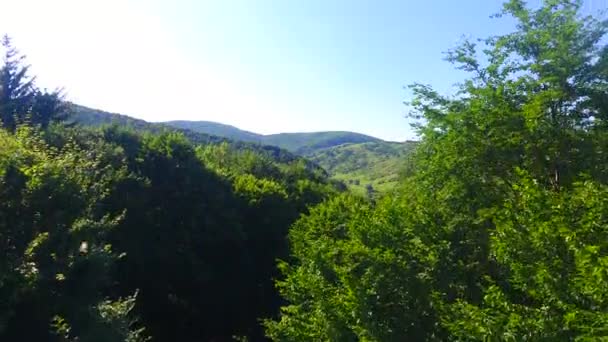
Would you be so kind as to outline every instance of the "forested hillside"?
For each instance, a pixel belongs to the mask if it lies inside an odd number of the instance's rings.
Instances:
[[[71,125],[68,106],[37,106],[41,100],[62,104],[60,93],[39,93],[20,55],[5,38],[5,64],[1,70],[3,95],[0,99],[0,112],[4,128],[0,130],[0,295],[0,341],[143,341],[150,337],[152,341],[226,341],[238,337],[260,340],[264,335],[258,319],[275,316],[281,302],[272,282],[277,277],[276,260],[288,257],[286,236],[289,226],[311,206],[339,192],[338,184],[329,181],[324,171],[303,159],[276,148],[268,150],[258,146],[205,139],[124,117],[127,128],[112,125],[98,129]]]
[[[153,123],[121,114],[107,112],[102,110],[89,108],[84,106],[71,103],[67,103],[64,108],[65,112],[64,116],[65,122],[69,125],[79,125],[85,127],[92,127],[99,128],[113,126],[117,126],[132,129],[140,132],[161,133],[165,133],[176,132],[182,134],[191,142],[195,144],[214,144],[227,143],[236,149],[242,149],[251,150],[264,155],[267,155],[279,162],[291,162],[299,160],[307,163],[309,168],[316,168],[316,166],[310,163],[305,159],[286,150],[276,146],[268,145],[263,145],[243,140],[233,140],[224,136],[208,134],[194,131],[187,129],[170,126],[160,123]]]
[[[416,142],[389,142],[357,133],[343,132],[287,133],[269,135],[262,135],[241,130],[235,127],[207,121],[172,121],[164,123],[150,123],[119,114],[110,113],[77,105],[71,105],[71,121],[86,126],[100,126],[114,124],[157,132],[166,130],[173,127],[184,133],[196,142],[217,142],[225,138],[234,143],[248,142],[240,145],[250,148],[269,150],[273,146],[290,151],[315,163],[326,170],[334,180],[341,182],[358,193],[368,195],[387,192],[395,188],[398,182],[400,170],[403,168],[405,159],[414,146]],[[274,153],[280,153],[278,149]]]
[[[408,157],[416,146],[415,142],[401,143],[380,141],[363,143],[345,144],[318,150],[307,155],[307,158],[322,167],[335,179],[343,182],[357,193],[370,194],[379,192],[384,193],[396,188],[400,178],[400,174],[406,164]]]
[[[334,143],[332,132],[297,148],[315,147],[311,158],[343,180],[384,182],[385,169],[399,168],[399,177],[387,179],[394,191],[367,197],[345,189],[316,164],[277,147],[233,141],[183,129],[112,116],[80,106],[80,113],[91,111],[101,116],[90,122],[74,120],[74,105],[65,102],[60,91],[39,90],[26,62],[7,36],[2,41],[3,62],[0,72],[0,341],[102,342],[193,341],[604,341],[608,336],[608,19],[582,15],[582,1],[549,0],[530,8],[522,0],[508,0],[498,15],[518,23],[511,33],[463,43],[447,53],[447,61],[468,74],[454,94],[442,94],[425,84],[411,84],[410,115],[422,140],[414,144],[362,141]]]
[[[270,135],[262,135],[241,130],[235,127],[207,121],[172,121],[164,123],[150,123],[124,115],[106,112],[72,104],[70,120],[81,125],[94,127],[114,124],[154,132],[161,132],[174,128],[183,133],[195,142],[212,142],[228,141],[232,144],[237,144],[242,148],[272,150],[275,155],[282,154],[287,158],[286,150],[310,160],[326,170],[334,180],[341,182],[358,193],[368,195],[373,195],[386,192],[395,188],[406,157],[413,148],[415,142],[389,142],[361,134],[348,132],[285,133]]]
[[[277,146],[296,154],[306,156],[320,149],[346,144],[372,142],[380,142],[380,139],[358,133],[342,131],[312,132],[310,133],[283,133],[266,135],[258,134],[242,130],[235,127],[218,123],[206,121],[170,121],[163,123],[169,126],[206,134],[214,135],[240,141],[252,142],[267,145]]]
[[[287,133],[264,135],[241,130],[232,126],[214,122],[204,121],[171,121],[160,123],[151,123],[122,114],[112,113],[75,104],[69,104],[70,119],[75,123],[86,126],[101,126],[115,124],[139,129],[158,130],[174,128],[192,135],[198,135],[202,137],[212,137],[218,140],[231,140],[235,142],[247,142],[253,145],[274,146],[284,149],[298,155],[306,156],[321,149],[347,144],[373,142],[383,142],[379,139],[362,134],[351,132],[335,132]]]
[[[282,133],[265,136],[264,142],[270,145],[279,146],[298,154],[306,156],[320,149],[336,146],[344,144],[355,143],[373,142],[380,141],[380,139],[357,133],[349,132],[314,132],[312,133]]]
[[[177,128],[190,130],[195,132],[228,138],[237,141],[242,141],[258,143],[263,143],[263,135],[258,134],[242,130],[232,126],[214,122],[206,121],[187,121],[178,120],[165,122],[166,125]]]

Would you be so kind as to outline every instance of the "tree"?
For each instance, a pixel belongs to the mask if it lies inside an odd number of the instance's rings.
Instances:
[[[431,272],[441,251],[429,249],[419,227],[414,226],[410,216],[405,203],[386,197],[376,209],[362,198],[351,195],[342,195],[314,208],[309,215],[296,222],[290,232],[290,246],[295,263],[280,262],[280,267],[286,277],[277,284],[282,295],[291,303],[281,308],[281,319],[265,321],[268,336],[276,341],[368,341],[441,340],[441,332],[436,325],[437,319],[431,304],[432,290]]]
[[[606,338],[604,260],[608,254],[600,238],[608,229],[604,214],[603,192],[608,180],[606,152],[608,101],[606,64],[608,49],[604,43],[608,22],[579,15],[580,1],[548,0],[537,10],[528,9],[523,1],[510,0],[498,16],[512,15],[517,23],[516,32],[482,40],[478,44],[468,41],[448,53],[447,59],[458,68],[472,73],[454,96],[444,96],[424,84],[413,85],[412,117],[422,119],[417,126],[422,137],[401,184],[402,190],[369,209],[351,212],[348,205],[337,210],[328,205],[317,209],[293,227],[292,240],[295,261],[283,267],[286,278],[277,284],[290,304],[283,308],[281,320],[267,322],[267,334],[275,340],[468,340],[561,340]],[[378,289],[395,289],[401,296],[383,292]],[[374,274],[375,281],[368,282],[367,274]],[[414,336],[408,327],[418,327]],[[356,273],[363,268],[373,273]],[[382,236],[376,240],[365,234]]]
[[[41,128],[46,129],[52,122],[59,122],[65,125],[69,125],[65,122],[69,118],[70,110],[68,104],[64,99],[64,92],[60,89],[50,91],[46,89],[41,90],[37,89],[35,92],[34,99],[30,113],[30,119],[32,124],[41,126]]]
[[[65,120],[68,112],[61,90],[50,91],[38,89],[35,85],[35,77],[29,76],[30,65],[24,64],[25,58],[13,45],[11,39],[5,35],[2,39],[1,44],[4,50],[3,64],[0,70],[0,120],[3,126],[13,132],[18,124],[29,123],[46,128],[51,122]]]
[[[413,88],[417,97],[412,105],[427,122],[421,129],[424,139],[417,161],[415,181],[427,188],[421,194],[433,192],[432,209],[445,213],[434,227],[452,247],[445,254],[445,260],[437,271],[445,280],[436,291],[439,295],[435,306],[441,311],[442,322],[455,337],[468,339],[565,340],[584,337],[588,331],[603,331],[602,303],[584,299],[576,288],[576,282],[592,286],[593,281],[577,279],[569,274],[583,272],[583,265],[576,265],[569,234],[581,234],[589,228],[573,220],[559,220],[565,217],[578,217],[591,207],[579,206],[577,210],[560,202],[580,191],[580,182],[591,181],[598,186],[607,182],[606,157],[603,151],[606,142],[607,82],[604,63],[608,50],[602,42],[608,27],[608,22],[578,15],[581,5],[580,1],[547,1],[537,10],[526,9],[524,1],[513,0],[506,3],[500,15],[512,15],[518,23],[515,33],[483,40],[486,65],[478,59],[476,45],[468,41],[448,54],[448,59],[462,69],[473,73],[473,77],[463,83],[459,94],[454,98],[440,96],[430,88],[418,85]],[[581,249],[593,248],[591,241],[577,240]],[[553,212],[559,225],[547,225]],[[598,233],[608,228],[598,219]],[[601,287],[594,287],[598,295],[605,290]],[[559,198],[558,204],[546,198]]]
[[[287,163],[278,163],[276,158],[255,150],[226,143],[216,145],[212,144],[195,147],[182,134],[167,132],[159,134],[141,133],[110,126],[102,131],[103,139],[125,153],[125,162],[134,178],[126,178],[110,189],[103,205],[112,212],[126,214],[109,236],[113,247],[126,254],[118,263],[113,278],[116,283],[113,294],[123,297],[139,290],[135,311],[154,341],[193,340],[231,340],[233,336],[245,336],[253,340],[264,338],[258,318],[275,316],[281,302],[271,280],[278,275],[275,259],[287,257],[286,235],[289,227],[304,210],[333,193],[333,186],[327,180],[308,169],[297,159]]]
[[[491,213],[496,227],[491,237],[491,252],[502,272],[502,276],[489,279],[481,303],[459,300],[448,306],[443,320],[453,336],[461,339],[478,340],[514,340],[589,341],[606,339],[608,323],[606,311],[608,303],[608,291],[605,278],[608,270],[605,261],[607,257],[605,238],[608,233],[606,185],[587,180],[575,183],[570,189],[557,192],[547,188],[524,174],[514,184],[514,192],[499,209]]]
[[[0,142],[3,147],[0,151],[0,244],[0,290],[3,300],[0,306],[0,339],[10,341],[18,340],[109,341],[143,341],[142,330],[132,330],[131,297],[112,299],[102,294],[110,282],[110,271],[119,257],[107,240],[108,232],[117,226],[122,217],[109,212],[101,205],[108,187],[127,176],[123,165],[115,164],[121,153],[98,141],[86,151],[70,143],[60,148],[51,148],[29,127],[17,129],[17,135],[11,135],[0,129]]]
[[[20,55],[18,50],[13,46],[10,38],[6,34],[2,39],[2,46],[5,51],[3,59],[3,65],[0,71],[0,118],[4,127],[10,130],[14,130],[19,120],[23,120],[23,116],[29,112],[34,101],[35,93],[35,89],[34,84],[35,78],[30,77],[28,73],[30,66],[22,64],[26,56]]]

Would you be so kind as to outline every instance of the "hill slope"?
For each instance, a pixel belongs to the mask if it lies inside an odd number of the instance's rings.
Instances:
[[[239,148],[251,150],[268,155],[278,162],[291,162],[297,160],[305,160],[305,159],[286,150],[276,146],[264,145],[247,141],[235,140],[220,136],[213,135],[182,128],[174,127],[160,123],[153,123],[138,119],[123,114],[112,113],[75,104],[70,104],[71,115],[69,120],[73,123],[78,125],[89,126],[118,125],[135,129],[157,133],[169,130],[182,132],[190,141],[199,144],[205,144],[209,143],[218,144],[223,142],[227,142],[234,148]],[[318,168],[306,160],[306,162],[310,168]]]
[[[240,141],[262,143],[264,136],[253,132],[245,131],[233,126],[209,121],[189,121],[178,120],[174,121],[163,122],[163,124],[182,129],[186,129],[201,133],[208,134]]]
[[[381,142],[382,140],[373,137],[358,133],[342,131],[328,131],[324,132],[300,133],[283,133],[264,136],[262,141],[266,144],[278,146],[298,154],[307,156],[321,149],[347,144],[363,143],[370,142]]]
[[[199,132],[218,135],[234,139],[253,142],[280,147],[296,154],[304,156],[322,167],[335,179],[342,181],[352,189],[360,193],[377,192],[385,192],[395,186],[406,155],[411,151],[416,144],[412,142],[401,143],[384,141],[380,139],[362,134],[344,131],[334,131],[303,133],[284,133],[268,135],[263,135],[241,130],[235,127],[206,121],[172,121],[165,123],[171,126],[190,129]]]
[[[236,140],[244,141],[276,146],[283,148],[291,152],[301,155],[307,155],[321,149],[349,143],[380,142],[383,140],[358,133],[343,131],[334,131],[303,133],[282,133],[278,134],[264,135],[242,130],[233,126],[207,121],[168,121],[163,124],[182,129],[186,129],[201,133],[219,136]]]
[[[152,123],[124,115],[106,112],[78,105],[72,105],[72,120],[79,124],[93,126],[116,124],[156,132],[164,130],[177,130],[183,133],[194,142],[205,143],[216,143],[228,141],[237,148],[245,148],[263,151],[278,160],[286,161],[304,157],[326,170],[329,176],[344,183],[352,189],[360,193],[390,190],[398,182],[398,176],[406,155],[416,146],[414,142],[399,143],[386,141],[362,134],[343,131],[335,131],[304,133],[287,133],[263,135],[241,130],[233,126],[207,121],[172,121],[161,123]]]
[[[353,189],[362,193],[379,191],[384,192],[394,187],[398,183],[399,172],[402,168],[406,157],[415,146],[415,142],[398,143],[394,142],[378,141],[353,144],[345,144],[320,150],[307,156],[310,160],[322,167],[334,178],[343,182]]]
[[[153,129],[155,125],[143,120],[134,118],[126,115],[116,113],[112,113],[76,104],[70,104],[70,120],[77,124],[87,126],[98,126],[115,124],[123,126],[126,126],[138,129]]]

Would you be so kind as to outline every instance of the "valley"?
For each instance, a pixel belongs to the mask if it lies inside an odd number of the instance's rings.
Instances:
[[[159,131],[173,128],[182,131],[195,142],[220,141],[226,139],[237,143],[242,142],[249,146],[264,147],[276,147],[307,159],[326,170],[331,178],[341,182],[358,194],[369,195],[384,193],[392,190],[397,185],[400,173],[406,162],[406,157],[416,145],[415,141],[393,142],[358,133],[343,131],[333,131],[302,133],[284,133],[264,135],[242,130],[234,126],[208,121],[171,121],[159,123],[152,123],[121,114],[107,112],[78,105],[72,105],[72,119],[75,123],[86,126],[118,125],[151,131]]]
[[[27,27],[31,41],[19,35],[40,72],[40,84],[26,57],[6,34],[0,44],[0,341],[87,342],[199,342],[586,341],[608,341],[608,13],[588,14],[595,2],[572,0],[539,1],[506,0],[501,8],[490,2],[392,2],[349,2],[347,6],[328,6],[330,2],[275,2],[267,8],[260,2],[240,2],[239,11],[218,1],[198,9],[190,19],[181,21],[186,3],[177,0],[156,19],[180,21],[147,33],[145,21],[151,3],[122,3],[88,33],[87,24],[101,13],[72,3],[62,9],[70,18],[57,18],[48,12],[62,1],[5,12]],[[211,121],[171,121],[177,113],[216,114],[228,123],[250,123],[260,133],[298,128],[303,132],[262,134]],[[138,116],[166,121],[152,122],[81,105],[85,100],[112,108],[132,108]],[[356,131],[377,132],[382,137],[417,136],[417,141],[394,142],[355,132],[331,130],[345,122]],[[130,5],[143,15],[122,26],[114,24]],[[66,88],[45,88],[51,74],[66,79]],[[49,34],[58,22],[78,35]],[[451,34],[465,35],[454,48]],[[439,67],[440,50],[450,69]],[[326,131],[305,132],[307,127],[320,127]],[[72,12],[84,20],[74,26]],[[504,23],[494,27],[487,23],[499,19]]]

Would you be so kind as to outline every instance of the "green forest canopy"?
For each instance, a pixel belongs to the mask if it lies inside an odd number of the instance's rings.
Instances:
[[[608,338],[608,150],[608,48],[605,43],[608,21],[580,15],[581,2],[570,0],[546,0],[540,8],[529,9],[522,0],[510,0],[498,16],[512,16],[518,24],[515,32],[475,42],[466,41],[446,55],[455,66],[470,73],[456,94],[445,96],[425,85],[413,84],[412,119],[419,119],[418,130],[422,139],[404,165],[397,191],[372,199],[346,192],[328,179],[327,174],[302,158],[288,158],[236,143],[190,139],[187,132],[111,127],[93,129],[66,125],[61,93],[40,93],[9,39],[4,39],[6,54],[1,72],[0,117],[4,126],[0,133],[0,318],[0,341],[226,341],[230,340],[319,341],[503,341],[594,341]]]
[[[150,337],[154,341],[231,340],[233,336],[244,336],[258,341],[264,334],[258,318],[274,316],[281,302],[272,280],[277,277],[276,259],[288,257],[286,237],[289,226],[311,206],[339,192],[338,184],[329,181],[325,172],[308,161],[281,150],[225,141],[200,135],[148,126],[144,123],[124,128],[115,125],[96,129],[41,122],[35,114],[35,102],[21,96],[38,91],[20,63],[6,64],[1,71],[8,83],[20,85],[24,92],[8,94],[0,105],[2,118],[10,117],[14,124],[0,131],[0,295],[0,341],[142,341]],[[61,121],[59,109],[47,112],[48,122]],[[24,105],[25,116],[13,111],[16,102]]]
[[[410,341],[439,340],[478,341],[538,341],[603,340],[608,338],[608,263],[607,149],[608,89],[608,47],[604,44],[608,21],[580,16],[581,1],[546,0],[540,8],[530,11],[521,0],[507,1],[499,16],[511,16],[518,22],[515,32],[475,42],[467,41],[447,54],[448,60],[471,75],[453,96],[443,96],[426,85],[413,84],[412,117],[421,121],[417,129],[423,138],[401,182],[402,190],[372,204],[346,194],[319,205],[290,229],[290,247],[296,260],[279,264],[285,277],[277,285],[289,304],[281,307],[281,318],[266,321],[267,334],[275,341]]]

